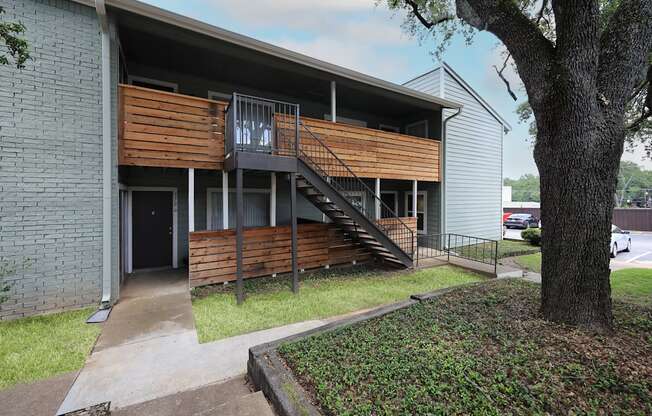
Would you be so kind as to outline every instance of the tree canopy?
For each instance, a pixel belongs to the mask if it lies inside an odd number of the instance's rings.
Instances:
[[[7,53],[0,52],[0,65],[9,65],[11,61],[19,69],[23,69],[27,60],[30,58],[28,42],[21,35],[25,34],[26,28],[21,22],[10,22],[0,21],[0,44],[4,44]],[[0,6],[0,18],[5,12],[4,8]]]

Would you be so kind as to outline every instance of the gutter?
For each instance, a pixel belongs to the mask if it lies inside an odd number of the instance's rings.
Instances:
[[[444,234],[448,233],[447,226],[447,213],[446,202],[447,180],[445,171],[446,165],[446,154],[447,132],[447,123],[454,118],[458,116],[463,112],[461,106],[456,113],[444,119],[442,126],[442,146],[440,158],[441,162],[442,189],[441,196],[441,216],[442,220],[441,233]]]
[[[103,198],[102,213],[103,222],[102,235],[103,246],[102,271],[102,308],[107,308],[111,306],[112,296],[112,246],[111,242],[112,232],[112,220],[111,216],[112,200],[111,190],[112,186],[111,122],[110,59],[110,36],[105,4],[104,0],[95,0],[95,7],[101,29],[101,49],[102,105],[102,181],[103,185],[102,194]]]

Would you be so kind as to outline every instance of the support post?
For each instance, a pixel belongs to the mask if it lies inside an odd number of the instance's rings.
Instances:
[[[297,217],[296,194],[296,173],[292,172],[290,175],[290,192],[291,202],[290,206],[291,210],[291,244],[292,266],[292,274],[293,278],[292,283],[292,289],[294,293],[297,293],[299,288],[298,271],[298,254],[297,231]]]
[[[331,116],[332,122],[336,122],[337,121],[336,116],[336,83],[335,81],[331,81],[330,85],[331,101]]]
[[[194,198],[194,168],[189,168],[188,171],[188,228],[189,232],[195,232]]]
[[[413,217],[417,218],[418,217],[417,210],[417,206],[418,186],[418,182],[417,180],[413,180],[412,189],[412,199]]]
[[[375,193],[376,197],[375,202],[375,214],[376,220],[380,220],[381,218],[381,185],[380,178],[376,178],[375,181]]]
[[[229,228],[229,190],[228,171],[222,171],[222,224],[223,224],[222,228],[225,230]]]
[[[270,219],[270,226],[276,227],[276,186],[277,188],[276,181],[276,173],[272,171],[271,175],[270,196],[270,213],[269,211]]]
[[[237,305],[243,304],[244,298],[243,275],[243,225],[244,219],[243,188],[243,169],[236,169],[236,279],[237,277],[236,286]]]

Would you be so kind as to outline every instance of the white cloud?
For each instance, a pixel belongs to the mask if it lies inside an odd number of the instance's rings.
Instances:
[[[237,24],[237,31],[256,37],[264,41],[335,64],[386,79],[405,78],[399,75],[406,70],[406,64],[391,57],[396,55],[396,49],[408,45],[412,40],[401,31],[399,18],[390,19],[393,14],[381,5],[377,7],[374,0],[341,0],[319,1],[295,0],[255,0],[245,1],[213,0],[199,0],[199,3],[206,5],[207,15],[220,13],[222,20],[227,19]]]

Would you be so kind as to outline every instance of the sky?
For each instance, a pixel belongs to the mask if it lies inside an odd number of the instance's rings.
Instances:
[[[382,1],[377,6],[374,0],[207,0],[144,0],[150,4],[279,46],[399,84],[439,66],[439,60],[431,53],[437,48],[434,39],[427,39],[422,43],[406,34],[401,28],[404,16],[388,10]],[[516,178],[527,173],[538,174],[532,155],[532,142],[528,134],[528,125],[519,123],[515,110],[518,103],[527,99],[523,90],[516,89],[518,101],[513,101],[492,65],[502,65],[500,42],[491,33],[479,32],[470,46],[457,36],[441,57],[460,75],[512,126],[513,130],[504,136],[503,169],[504,177]],[[652,162],[642,160],[642,150],[626,154],[623,158],[643,165],[652,170]],[[505,73],[513,86],[519,86],[518,76],[510,70]]]

